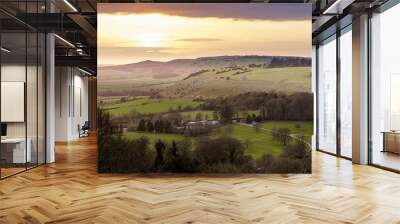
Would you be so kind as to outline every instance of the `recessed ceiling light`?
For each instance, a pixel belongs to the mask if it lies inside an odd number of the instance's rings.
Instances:
[[[64,0],[65,4],[67,4],[73,11],[78,12],[78,11],[68,0]]]
[[[1,51],[8,53],[9,53],[12,51],[4,47],[1,47],[1,49],[0,47]]]
[[[90,76],[94,75],[93,74],[89,72],[78,67],[78,71],[79,70],[85,74],[89,75]]]
[[[68,45],[72,47],[73,48],[75,48],[75,44],[74,46],[73,44],[62,37],[56,34],[53,35],[63,42]]]

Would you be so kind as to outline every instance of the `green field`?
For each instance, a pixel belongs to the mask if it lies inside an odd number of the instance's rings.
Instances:
[[[146,91],[156,91],[165,97],[177,98],[216,97],[221,96],[236,95],[252,91],[259,91],[264,92],[271,91],[294,92],[311,92],[311,67],[295,67],[273,68],[254,68],[242,67],[247,69],[247,72],[236,74],[242,70],[232,70],[220,73],[225,69],[217,69],[202,73],[200,75],[180,80],[164,80],[128,79],[115,81],[107,80],[102,80],[99,86],[99,91],[124,91],[132,89]]]
[[[161,95],[168,97],[204,97],[206,98],[211,97],[235,95],[252,91],[258,91],[263,92],[268,91],[297,92],[311,92],[311,72],[310,67],[287,67],[285,68],[253,68],[248,72],[237,74],[238,70],[229,71],[221,73],[217,71],[209,71],[197,76],[182,80],[160,91]]]
[[[275,156],[279,155],[282,149],[281,145],[277,142],[271,137],[270,133],[261,131],[257,132],[251,127],[244,126],[238,125],[228,125],[220,128],[211,133],[211,138],[216,138],[226,134],[227,130],[231,129],[229,132],[229,136],[233,137],[241,141],[245,145],[246,149],[245,154],[250,155],[255,159],[259,159],[263,154],[267,153]],[[133,132],[129,132],[124,134],[125,137],[129,139],[135,139],[140,137],[145,136],[151,141],[151,146],[154,150],[154,145],[156,141],[160,139],[167,142],[178,141],[184,139],[185,137],[181,135],[174,134],[144,133]]]
[[[206,120],[206,116],[207,116],[207,120],[212,120],[213,118],[214,111],[208,110],[193,110],[195,111],[190,111],[180,112],[181,115],[184,120],[195,120],[198,113],[200,113],[202,117],[202,120]],[[251,110],[249,111],[241,111],[235,114],[234,117],[235,119],[237,115],[238,116],[241,118],[246,118],[250,113],[250,115],[255,114],[256,116],[260,114],[261,113],[257,110]]]
[[[169,86],[178,80],[156,80],[140,78],[141,79],[131,79],[113,80],[103,79],[99,82],[98,87],[100,92],[105,91],[113,91],[117,92],[124,91],[128,91],[134,89],[144,90],[151,88],[155,89],[164,88]]]
[[[260,127],[263,128],[271,130],[276,129],[283,128],[285,128],[289,129],[292,134],[295,134],[303,136],[310,142],[311,142],[311,138],[313,134],[313,122],[309,121],[310,122],[302,121],[271,121],[267,122],[261,123]],[[294,124],[299,124],[301,128],[296,128]]]
[[[208,120],[213,119],[213,111],[207,110],[193,110],[195,111],[190,111],[180,112],[181,115],[184,120],[195,120],[196,118],[196,116],[199,112],[202,116],[202,121],[207,115]]]
[[[264,154],[269,154],[277,157],[281,152],[283,147],[280,143],[273,139],[271,133],[262,129],[257,131],[255,128],[249,126],[238,124],[233,124],[218,128],[211,133],[210,138],[216,138],[225,135],[233,137],[241,141],[245,145],[246,149],[245,154],[250,155],[255,159],[259,159]],[[286,128],[290,129],[292,134],[300,134],[305,136],[309,136],[310,140],[313,130],[312,122],[302,122],[280,121],[263,122],[260,127],[271,130],[273,129]],[[185,136],[174,134],[146,133],[128,132],[123,135],[129,139],[133,139],[145,136],[149,139],[153,149],[154,147],[154,143],[159,139],[169,142],[183,140]],[[294,128],[295,123],[301,124],[301,128]]]
[[[248,126],[238,125],[230,125],[222,127],[214,131],[212,134],[213,137],[218,137],[224,135],[228,135],[237,139],[241,141],[245,145],[246,149],[245,154],[250,155],[255,159],[259,159],[263,154],[268,154],[276,156],[280,154],[282,150],[282,145],[278,142],[274,140],[269,132],[263,131],[261,130],[257,132],[254,128]]]
[[[121,103],[119,102],[114,104],[110,104],[103,107],[105,109],[110,112],[111,116],[121,116],[126,115],[133,111],[141,113],[164,113],[169,111],[170,108],[175,110],[179,108],[179,107],[184,108],[188,106],[194,107],[199,106],[202,102],[195,102],[189,99],[152,99],[147,97],[143,98],[145,97]]]
[[[148,138],[153,148],[155,142],[160,139],[168,142],[172,142],[173,140],[178,141],[184,139],[185,137],[181,135],[175,134],[156,133],[150,133],[142,132],[144,133],[136,132],[126,132],[128,133],[124,133],[124,137],[125,137],[129,139],[136,139],[144,136]]]
[[[257,69],[252,71],[253,72],[245,73],[240,76],[234,77],[237,79],[243,79],[244,77],[249,80],[266,81],[283,82],[292,83],[296,83],[306,85],[310,85],[311,71],[311,67],[286,67],[284,68]]]
[[[271,133],[264,130],[255,131],[255,128],[243,125],[237,124],[232,125],[228,125],[217,129],[212,132],[210,136],[212,138],[216,138],[224,135],[228,135],[237,139],[241,141],[245,145],[246,149],[245,154],[250,155],[255,159],[259,159],[262,155],[266,153],[272,155],[277,156],[281,153],[282,149],[282,145],[278,142],[272,138]],[[138,137],[144,136],[148,137],[150,141],[153,149],[155,142],[159,139],[161,139],[168,142],[181,140],[185,138],[184,136],[175,134],[143,133],[133,132],[129,132],[124,134],[124,136],[130,139],[140,138]],[[273,127],[277,128],[282,127],[289,127],[291,123],[287,122],[268,122],[269,124],[264,123],[263,125],[266,127]],[[309,123],[304,122],[304,126],[309,126]],[[305,131],[308,131],[307,128],[304,128]],[[291,133],[295,133],[294,131]]]

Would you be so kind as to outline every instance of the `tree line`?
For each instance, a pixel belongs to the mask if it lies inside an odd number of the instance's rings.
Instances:
[[[134,139],[126,139],[120,133],[116,132],[110,120],[110,115],[100,110],[98,113],[99,127],[98,138],[98,171],[101,173],[136,173],[161,172],[184,173],[194,173],[198,172],[203,173],[311,173],[311,153],[307,146],[301,141],[296,141],[292,144],[285,145],[283,151],[280,156],[272,156],[268,154],[264,154],[260,159],[255,159],[251,156],[245,154],[245,145],[240,141],[234,138],[228,136],[224,136],[216,138],[202,137],[197,137],[194,144],[190,139],[168,142],[160,139],[152,143],[145,137]]]
[[[141,119],[138,124],[136,131],[141,132],[146,132],[165,133],[172,133],[172,125],[170,121],[161,119],[162,120],[156,120],[153,124],[153,122],[154,121],[150,120]]]
[[[304,92],[290,94],[273,92],[249,92],[247,93],[225,97],[220,97],[213,99],[203,99],[205,103],[201,107],[205,110],[218,110],[221,108],[229,109],[229,115],[235,114],[236,111],[241,111],[256,110],[260,111],[259,120],[276,120],[311,121],[313,120],[313,94]]]

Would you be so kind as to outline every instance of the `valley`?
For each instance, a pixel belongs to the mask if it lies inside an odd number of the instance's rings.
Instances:
[[[178,59],[166,62],[145,61],[126,65],[103,67],[99,68],[98,102],[101,116],[109,120],[110,130],[120,137],[123,144],[137,145],[158,155],[171,153],[186,157],[195,164],[198,156],[216,153],[213,157],[218,158],[218,150],[236,150],[240,158],[237,167],[203,167],[203,172],[258,172],[257,164],[268,161],[270,171],[284,169],[285,164],[292,164],[292,169],[308,169],[307,151],[302,158],[296,158],[289,152],[294,147],[306,151],[311,140],[312,129],[313,99],[311,92],[311,64],[310,58],[262,56],[220,56],[194,59]],[[159,169],[171,170],[171,167],[166,166]],[[184,168],[185,173],[193,170]]]

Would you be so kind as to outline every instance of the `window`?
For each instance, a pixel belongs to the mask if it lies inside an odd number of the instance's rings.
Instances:
[[[381,13],[373,15],[371,19],[371,53],[371,65],[372,69],[371,74],[371,96],[370,100],[371,108],[370,114],[371,126],[371,142],[372,140],[371,157],[373,164],[393,169],[400,170],[400,105],[399,101],[400,91],[400,64],[398,58],[398,54],[400,51],[400,42],[399,44],[400,34],[397,29],[400,18],[400,6],[399,4]]]
[[[341,31],[340,42],[340,102],[340,150],[341,156],[352,158],[352,37],[351,26],[349,26]]]
[[[336,36],[333,36],[318,46],[318,104],[317,102],[318,110],[318,149],[321,150],[332,153],[336,153],[336,84]]]

